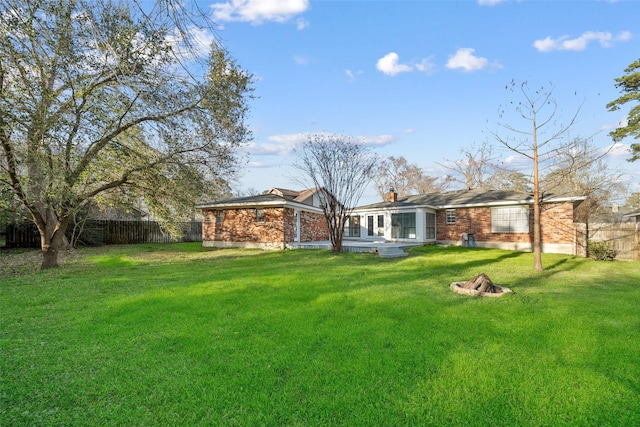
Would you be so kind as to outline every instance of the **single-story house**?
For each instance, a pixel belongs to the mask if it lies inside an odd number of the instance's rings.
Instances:
[[[230,247],[276,249],[284,249],[288,243],[322,241],[329,239],[328,229],[320,203],[319,189],[311,189],[300,191],[273,188],[267,194],[217,201],[196,206],[202,210],[203,222],[203,247]]]
[[[462,190],[400,197],[394,192],[387,193],[385,201],[355,208],[346,224],[345,239],[372,242],[388,242],[412,244],[436,243],[458,245],[466,244],[484,247],[528,251],[532,250],[533,234],[533,195],[520,192],[489,190]],[[289,244],[300,242],[319,242],[329,240],[327,225],[320,205],[319,189],[297,191],[274,188],[265,194],[219,201],[198,206],[203,211],[203,246],[284,249]],[[541,206],[541,227],[543,252],[576,254],[576,226],[574,222],[574,209],[585,197],[558,197],[544,195]]]
[[[399,198],[395,192],[387,193],[384,202],[359,207],[354,210],[345,233],[348,239],[377,240],[408,243],[470,244],[483,247],[528,251],[532,250],[533,234],[533,195],[521,192],[489,190],[462,190],[456,191],[408,196]],[[576,229],[574,221],[574,209],[585,197],[556,197],[544,195],[541,206],[541,231],[544,252],[576,254]]]

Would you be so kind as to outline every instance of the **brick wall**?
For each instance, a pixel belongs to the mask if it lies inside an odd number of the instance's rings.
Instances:
[[[554,204],[543,204],[541,211],[541,221],[542,241],[545,243],[573,243],[575,239],[575,232],[576,226],[574,222],[574,207],[573,202],[565,202]],[[533,212],[531,212],[531,218],[533,218]]]
[[[256,208],[240,209],[230,209],[224,210],[224,218],[222,224],[216,223],[216,210],[203,210],[203,241],[252,243],[259,244],[277,244],[282,245],[294,241],[295,229],[294,210],[290,208],[277,207],[264,209],[264,220],[259,223],[256,219]],[[301,234],[300,238],[302,242],[325,240],[329,239],[327,226],[323,215],[309,212],[302,211],[300,217]]]
[[[462,233],[475,233],[476,242],[528,243],[533,242],[533,207],[530,207],[529,218],[530,222],[529,233],[491,233],[491,208],[484,207],[480,208],[472,208],[456,209],[456,224],[446,224],[446,210],[440,210],[436,214],[437,241],[460,241]],[[543,204],[541,211],[541,221],[542,241],[547,244],[574,244],[574,211],[572,202],[554,204]]]
[[[284,208],[268,208],[264,209],[264,219],[261,223],[256,220],[256,208],[250,208],[248,209],[230,209],[224,210],[224,217],[221,224],[216,223],[216,210],[205,210],[203,213],[203,241],[237,242],[258,243],[284,243],[285,234],[283,216],[284,212]]]
[[[320,241],[329,240],[329,233],[328,228],[324,214],[312,213],[303,211],[301,214],[301,241],[304,242]]]

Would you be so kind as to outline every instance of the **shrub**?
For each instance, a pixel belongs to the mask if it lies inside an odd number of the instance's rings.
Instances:
[[[617,255],[617,251],[610,246],[608,242],[600,241],[595,241],[589,240],[587,243],[587,252],[589,255],[589,257],[599,260],[614,260]]]

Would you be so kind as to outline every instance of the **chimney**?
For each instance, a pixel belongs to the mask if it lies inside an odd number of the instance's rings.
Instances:
[[[392,187],[385,195],[385,202],[397,202],[398,195]]]

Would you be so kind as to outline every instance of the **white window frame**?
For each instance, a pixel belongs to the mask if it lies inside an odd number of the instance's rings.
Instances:
[[[392,231],[392,238],[405,239],[416,239],[416,212],[401,212],[397,213],[392,213],[391,217]],[[413,216],[412,221],[408,220]]]
[[[430,240],[435,240],[436,236],[436,214],[433,212],[426,212],[425,217],[425,239]],[[427,218],[431,218],[431,222],[429,219]]]
[[[456,209],[448,209],[445,211],[446,219],[446,224],[455,224],[456,222]]]
[[[518,206],[495,207],[491,208],[491,233],[529,233],[529,205],[520,205]]]

